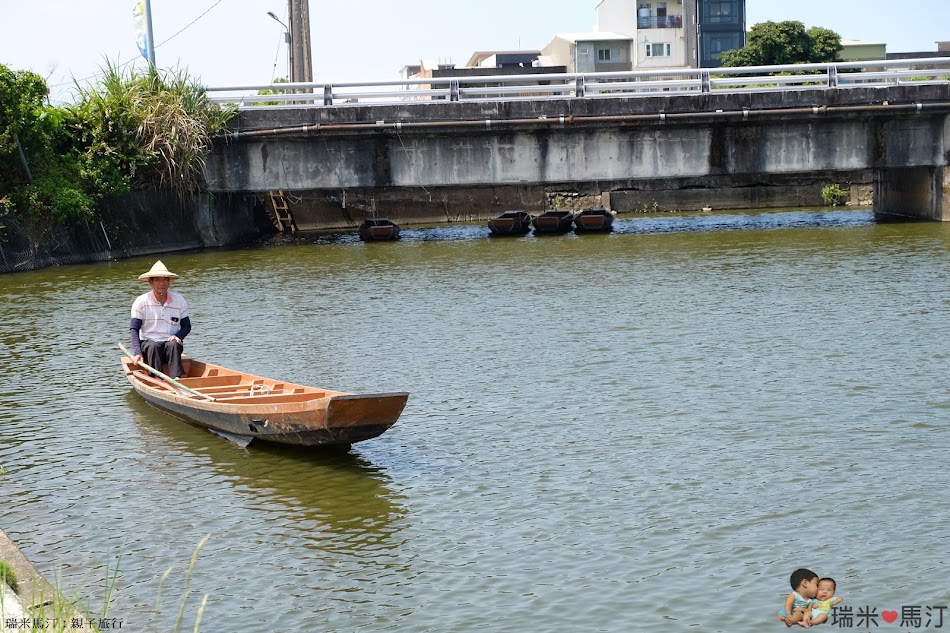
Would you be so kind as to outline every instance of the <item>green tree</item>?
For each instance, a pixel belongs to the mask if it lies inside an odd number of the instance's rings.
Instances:
[[[754,25],[749,32],[747,45],[741,49],[722,52],[720,59],[721,66],[730,67],[768,65],[786,65],[804,63],[816,63],[837,61],[842,48],[840,35],[827,29],[816,27],[806,30],[803,23],[796,21],[783,22],[765,22]]]
[[[807,33],[811,41],[811,61],[818,63],[839,61],[842,49],[841,36],[835,32],[821,27],[811,27]]]
[[[64,111],[46,104],[47,86],[42,78],[30,71],[14,71],[0,64],[0,208],[0,213],[16,207],[39,217],[51,216],[60,219],[89,216],[94,205],[81,183],[78,166],[69,155],[70,142],[64,128]]]
[[[14,71],[0,64],[0,197],[6,195],[16,186],[26,184],[27,176],[20,159],[20,148],[25,144],[29,146],[29,142],[41,137],[38,125],[43,113],[43,103],[47,93],[47,87],[42,78],[30,71]]]

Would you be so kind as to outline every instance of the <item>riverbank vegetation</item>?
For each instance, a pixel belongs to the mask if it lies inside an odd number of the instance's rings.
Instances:
[[[846,204],[850,197],[850,189],[835,183],[824,186],[821,192],[823,201],[830,206],[836,206]]]
[[[213,136],[224,128],[233,111],[208,101],[203,87],[181,70],[150,70],[141,72],[108,64],[100,84],[78,89],[78,102],[62,107],[48,105],[46,81],[31,71],[14,71],[0,64],[0,216],[15,210],[21,217],[50,221],[69,222],[93,217],[100,200],[122,196],[135,190],[173,190],[182,197],[202,189],[204,158]]]
[[[11,588],[14,592],[18,592],[18,582],[13,569],[9,564],[1,560],[0,561],[0,585],[5,584]]]

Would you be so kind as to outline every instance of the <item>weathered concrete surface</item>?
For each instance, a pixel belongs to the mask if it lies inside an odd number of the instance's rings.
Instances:
[[[26,611],[53,602],[57,595],[55,588],[49,583],[23,554],[17,546],[4,532],[0,529],[0,559],[8,564],[12,568],[18,584],[18,593],[11,611],[15,610]],[[4,610],[5,617],[15,617],[7,614]]]
[[[109,202],[101,207],[97,219],[66,225],[44,218],[21,218],[13,213],[0,219],[0,272],[31,270],[48,266],[113,260],[149,254],[228,245],[256,237],[259,233],[258,225],[263,216],[262,209],[256,208],[256,199],[251,196],[225,194],[200,196],[184,202],[170,192],[142,192]]]
[[[670,206],[691,208],[699,195],[676,196],[675,191],[700,189],[736,192],[763,186],[765,195],[721,196],[722,200],[746,198],[764,204],[787,205],[799,195],[815,197],[823,185],[868,182],[875,170],[912,167],[938,167],[947,164],[947,122],[950,111],[950,86],[943,84],[833,90],[805,90],[788,92],[509,102],[467,102],[243,111],[233,123],[237,136],[216,145],[206,167],[212,191],[288,191],[297,194],[304,222],[320,223],[328,215],[347,223],[347,198],[390,218],[409,214],[408,201],[432,211],[453,201],[480,209],[497,200],[493,213],[509,208],[543,209],[547,193],[592,193],[613,205],[628,198],[622,192],[662,191]],[[880,211],[905,210],[897,193],[876,206]],[[784,185],[770,185],[768,181],[785,176]]]
[[[0,632],[5,633],[22,633],[22,628],[18,626],[25,618],[29,618],[29,614],[23,606],[18,595],[13,592],[5,583],[0,588],[1,595],[0,596]],[[14,626],[7,626],[8,622]]]
[[[924,166],[883,169],[876,171],[874,181],[874,208],[876,212],[896,213],[895,209],[900,209],[899,215],[921,219],[936,221],[950,221],[950,170],[946,167],[932,167]]]

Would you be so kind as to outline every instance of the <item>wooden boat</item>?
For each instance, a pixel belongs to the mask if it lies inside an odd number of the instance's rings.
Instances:
[[[367,218],[359,225],[359,236],[362,241],[390,241],[399,239],[400,235],[400,227],[390,220],[383,218]]]
[[[527,211],[519,210],[512,211],[507,211],[496,217],[488,221],[488,226],[491,232],[490,236],[522,236],[530,232],[532,217]]]
[[[289,445],[308,446],[351,444],[379,436],[394,424],[404,409],[408,396],[406,392],[359,395],[290,383],[257,376],[188,358],[182,359],[187,375],[175,381],[157,371],[158,376],[133,363],[127,356],[121,360],[127,377],[136,392],[150,404],[174,416],[244,444],[257,440]]]
[[[574,216],[575,232],[611,232],[612,226],[615,215],[613,212],[603,208],[586,208]]]
[[[574,219],[573,212],[565,210],[551,210],[543,213],[532,220],[535,234],[561,234],[565,233],[571,229]]]

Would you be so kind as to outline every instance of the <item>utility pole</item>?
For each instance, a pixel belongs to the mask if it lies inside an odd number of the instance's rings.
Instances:
[[[292,59],[293,59],[290,77],[291,82],[313,82],[312,63],[312,55],[309,16],[309,0],[288,0],[288,12],[290,24],[290,31],[291,45],[293,49]]]

